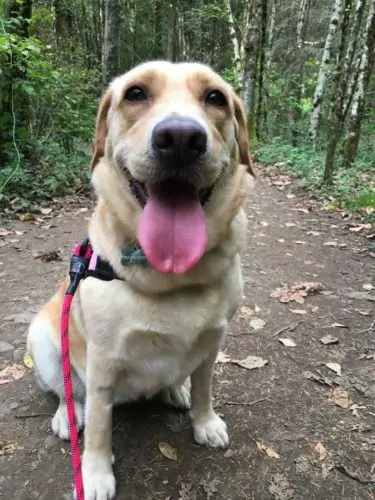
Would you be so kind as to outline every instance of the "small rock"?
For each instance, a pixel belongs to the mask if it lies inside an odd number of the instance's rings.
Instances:
[[[4,353],[13,350],[13,346],[7,342],[1,341],[0,342],[0,353]]]

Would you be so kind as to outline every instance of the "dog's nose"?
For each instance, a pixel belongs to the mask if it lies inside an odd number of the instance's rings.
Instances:
[[[186,165],[195,161],[200,156],[206,152],[207,148],[207,134],[203,127],[196,120],[189,118],[176,116],[167,118],[158,123],[154,128],[152,134],[152,144],[154,151],[162,160],[169,161],[177,161]]]

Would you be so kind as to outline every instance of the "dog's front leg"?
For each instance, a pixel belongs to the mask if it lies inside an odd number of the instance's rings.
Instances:
[[[219,347],[219,341],[224,333],[221,331],[216,331],[211,333],[218,339],[217,348],[213,348],[209,355],[198,367],[191,375],[191,388],[192,406],[190,414],[192,419],[195,440],[199,443],[213,447],[226,447],[229,443],[229,438],[227,432],[225,423],[214,411],[212,403],[212,381],[213,369]]]
[[[87,356],[87,394],[85,418],[86,422],[85,433],[85,447],[83,457],[83,475],[85,500],[108,500],[114,498],[116,485],[112,467],[112,455],[111,451],[112,441],[112,425],[113,391],[115,380],[116,370],[107,362],[103,358],[93,345],[89,342]]]

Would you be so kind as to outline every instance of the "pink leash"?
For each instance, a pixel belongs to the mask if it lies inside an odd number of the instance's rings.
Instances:
[[[84,490],[82,474],[81,458],[79,445],[75,411],[69,352],[69,321],[71,304],[75,292],[81,279],[83,278],[93,251],[89,245],[80,244],[74,247],[70,271],[70,275],[71,281],[66,292],[62,310],[61,321],[61,350],[65,397],[67,408],[69,427],[70,441],[73,473],[76,496],[76,500],[84,500]]]

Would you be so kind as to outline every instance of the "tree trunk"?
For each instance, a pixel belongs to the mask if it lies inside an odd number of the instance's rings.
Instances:
[[[163,56],[163,30],[162,26],[163,18],[163,8],[162,10],[163,5],[162,0],[154,0],[154,30],[152,55],[153,59],[161,59]]]
[[[244,51],[245,55],[243,93],[244,104],[246,109],[249,134],[250,139],[254,134],[254,124],[255,106],[256,88],[259,51],[262,27],[262,0],[254,0],[248,39],[247,39]]]
[[[267,28],[268,14],[267,10],[268,6],[268,0],[262,0],[262,9],[261,38],[259,52],[260,53],[259,62],[259,68],[258,91],[258,96],[256,116],[256,122],[255,126],[256,130],[256,135],[257,139],[260,139],[261,131],[261,122],[263,103],[263,89],[264,77],[265,57],[267,34]]]
[[[341,137],[343,126],[343,117],[342,113],[346,87],[346,83],[348,76],[345,72],[345,67],[344,62],[347,58],[347,52],[351,48],[349,44],[345,55],[345,50],[349,26],[350,17],[352,6],[352,0],[345,0],[343,19],[341,29],[341,35],[337,58],[334,72],[332,93],[330,107],[330,116],[328,122],[328,144],[327,148],[323,181],[327,184],[332,184],[336,152],[338,143]]]
[[[263,116],[264,128],[267,134],[268,132],[268,123],[267,112],[269,97],[269,76],[272,63],[273,51],[273,44],[275,27],[276,13],[276,0],[271,0],[270,10],[267,46],[266,50],[265,59],[265,78],[266,76],[264,96],[265,100],[263,111]]]
[[[231,39],[233,50],[233,60],[235,72],[235,79],[234,86],[237,91],[241,91],[242,83],[242,72],[243,74],[241,51],[240,43],[236,33],[233,14],[231,5],[230,0],[226,0],[226,6],[228,18],[229,31]]]
[[[365,112],[366,97],[366,93],[374,66],[375,60],[375,0],[370,0],[369,9],[364,36],[364,40],[358,77],[357,86],[351,107],[344,152],[344,165],[348,167],[354,162],[356,155],[359,143],[362,120]]]
[[[104,39],[102,61],[102,84],[105,89],[108,86],[110,82],[118,73],[118,45],[119,23],[119,4],[118,0],[106,0],[105,9],[105,24]]]
[[[292,111],[292,128],[291,132],[292,136],[292,142],[293,146],[297,146],[299,131],[298,125],[301,118],[301,114],[302,100],[305,94],[305,42],[307,29],[308,27],[309,11],[311,0],[301,0],[298,17],[296,33],[296,54],[297,64],[296,73],[297,77],[295,82],[291,82],[292,87],[294,87],[295,103],[294,108]]]
[[[325,88],[325,84],[328,76],[333,42],[341,16],[344,0],[335,0],[334,6],[325,43],[316,86],[313,101],[313,107],[310,118],[310,128],[309,132],[310,138],[315,142],[317,138],[319,125],[319,121]]]

